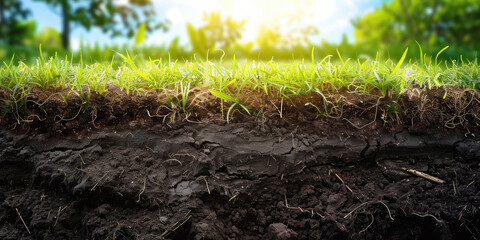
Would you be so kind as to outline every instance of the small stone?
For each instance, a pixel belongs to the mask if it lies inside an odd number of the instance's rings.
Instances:
[[[293,239],[297,238],[298,234],[292,230],[288,228],[285,224],[281,223],[274,223],[269,225],[267,234],[267,238],[269,239],[273,239],[284,240]]]

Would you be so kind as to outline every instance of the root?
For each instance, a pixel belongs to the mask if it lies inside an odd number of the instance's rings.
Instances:
[[[96,108],[91,112],[92,120],[92,125],[96,128],[100,128],[95,124],[95,120],[97,119],[97,110]]]
[[[177,159],[173,158],[169,159],[168,159],[164,161],[164,163],[167,162],[173,162],[171,161],[175,162],[178,162],[180,165],[181,167],[183,165],[182,162]]]
[[[413,212],[412,211],[412,215],[413,215],[424,218],[425,217],[431,217],[438,223],[443,223],[444,221],[437,218],[434,215],[430,214],[421,214]]]
[[[76,115],[72,118],[67,118],[69,119],[62,117],[59,116],[61,115],[56,115],[54,118],[55,121],[56,119],[55,123],[59,123],[63,121],[71,121],[75,119],[79,116],[82,109],[83,109],[83,105],[81,106],[80,107]],[[58,117],[60,118],[57,122],[56,118]]]
[[[146,182],[147,178],[145,176],[144,181],[143,188],[141,190],[138,195],[138,200],[135,202],[139,203],[141,198],[141,196],[144,192],[146,187]]]
[[[380,203],[385,206],[389,215],[389,218],[393,221],[394,220],[391,214],[390,210],[386,204],[381,201],[378,201],[378,203]]]
[[[479,99],[477,98],[473,92],[475,90],[467,89],[453,97],[454,101],[454,108],[453,110],[455,113],[450,119],[445,122],[445,127],[450,128],[454,128],[459,125],[463,125],[467,120],[466,119],[467,115],[471,115],[475,117],[477,120],[477,114],[470,109],[471,110],[468,110],[474,101],[478,103],[480,103]],[[469,101],[466,93],[470,93],[471,97]],[[467,100],[463,100],[463,97],[467,98]]]
[[[368,204],[377,203],[379,203],[385,206],[386,208],[390,219],[393,221],[394,219],[391,214],[390,210],[386,204],[381,201],[376,201],[378,202],[365,202],[354,208],[354,209],[344,216],[344,220],[345,219],[351,215],[356,211],[362,207]]]
[[[172,225],[161,234],[160,236],[162,239],[168,235],[169,234],[176,231],[179,228],[188,221],[191,217],[191,210],[187,210],[189,211],[178,221]]]
[[[288,203],[286,196],[287,195],[284,195],[285,201],[285,205],[287,209],[295,209],[299,210],[303,213],[304,212],[309,212],[311,215],[312,218],[314,215],[317,215],[321,217],[321,218],[325,218],[325,216],[313,210],[313,208],[309,208],[305,209],[300,207],[297,207],[289,206]]]
[[[359,232],[359,234],[364,232],[373,224],[374,220],[374,216],[371,214],[369,215],[373,218],[372,219],[369,225],[364,229]]]
[[[358,129],[362,129],[376,122],[377,118],[378,111],[380,99],[385,98],[383,97],[379,97],[375,106],[375,112],[374,119],[370,122],[362,126],[358,126],[352,122],[348,119],[347,118],[343,118],[343,120],[345,120],[349,123],[354,127]]]

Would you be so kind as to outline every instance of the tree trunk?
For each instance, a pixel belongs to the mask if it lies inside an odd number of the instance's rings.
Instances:
[[[65,50],[69,49],[70,39],[70,28],[69,9],[68,0],[64,0],[61,2],[62,16],[62,22],[63,26],[62,31],[62,45]]]
[[[405,4],[404,0],[400,0],[400,4],[403,12],[404,14],[406,24],[407,32],[408,30],[410,39],[407,40],[415,40],[415,38],[417,38],[415,27],[412,23],[408,10]]]
[[[0,38],[6,37],[6,30],[7,24],[6,22],[4,0],[1,0],[0,3]]]

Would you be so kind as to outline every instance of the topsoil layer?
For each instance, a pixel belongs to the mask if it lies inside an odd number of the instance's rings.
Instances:
[[[225,124],[218,100],[206,94],[191,100],[186,111],[158,104],[160,100],[151,96],[92,97],[90,105],[86,106],[73,100],[64,106],[59,96],[38,92],[29,97],[22,112],[14,112],[1,119],[0,146],[0,239],[413,239],[480,239],[480,147],[477,114],[480,108],[479,91],[451,88],[428,90],[411,89],[398,99],[342,93],[298,99],[283,100],[250,94],[250,102],[257,102],[251,117],[236,109],[230,124]],[[412,169],[428,175],[423,177],[412,174]]]

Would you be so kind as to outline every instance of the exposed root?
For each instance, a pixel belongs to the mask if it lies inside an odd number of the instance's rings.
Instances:
[[[192,216],[190,213],[191,213],[191,210],[188,210],[186,214],[178,221],[172,225],[161,234],[160,237],[163,238],[167,236],[169,234],[176,231],[179,228],[189,220]]]
[[[168,159],[164,161],[164,163],[167,162],[173,162],[171,161],[175,162],[178,162],[180,165],[181,167],[183,165],[182,162],[177,159],[171,158],[172,159]]]
[[[373,224],[374,220],[374,216],[372,214],[368,214],[372,217],[372,219],[369,225],[364,229],[360,231],[359,230],[359,234],[360,234],[366,231],[366,229],[367,231],[369,227]]]
[[[138,200],[135,202],[139,203],[141,198],[141,196],[144,192],[146,187],[146,182],[147,178],[145,176],[144,181],[143,188],[141,190],[138,195]]]
[[[55,122],[55,123],[59,123],[63,121],[71,121],[75,119],[79,116],[82,109],[83,109],[83,104],[79,109],[77,113],[74,117],[70,118],[64,118],[64,116],[57,115],[56,114],[54,118]],[[56,121],[57,117],[61,118],[58,121],[57,119]]]
[[[358,129],[362,129],[376,122],[377,118],[378,111],[380,99],[384,98],[383,97],[379,97],[376,104],[375,105],[375,112],[374,119],[370,122],[362,126],[358,126],[352,122],[349,119],[345,118],[341,118],[349,123],[354,127]]]
[[[311,218],[312,217],[315,215],[317,215],[321,217],[321,218],[325,218],[325,216],[313,210],[313,208],[305,208],[289,206],[286,196],[285,194],[284,196],[285,200],[285,204],[286,208],[291,209],[295,209],[300,210],[303,214],[303,212],[307,212],[311,214]]]
[[[344,220],[345,219],[355,212],[356,211],[362,207],[368,204],[377,203],[379,203],[385,206],[386,208],[390,219],[393,221],[394,219],[391,214],[390,210],[386,204],[381,201],[376,201],[378,202],[365,202],[356,207],[351,211],[344,216]]]
[[[437,218],[434,215],[430,214],[423,214],[412,212],[412,216],[413,215],[424,218],[425,217],[431,217],[438,223],[443,223],[444,221]]]

